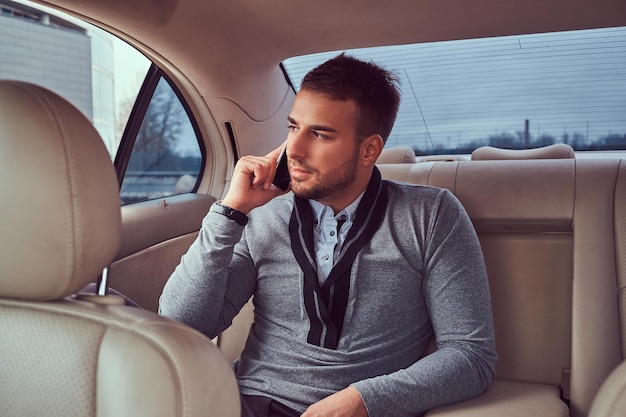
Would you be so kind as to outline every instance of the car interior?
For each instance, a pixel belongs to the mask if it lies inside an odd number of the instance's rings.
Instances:
[[[0,220],[3,242],[0,254],[0,416],[239,416],[239,393],[230,365],[240,354],[255,315],[250,301],[226,331],[213,341],[186,326],[156,314],[163,286],[196,236],[211,205],[225,195],[237,159],[243,155],[263,155],[281,145],[286,135],[286,120],[297,92],[282,62],[295,56],[360,48],[626,27],[626,3],[622,0],[538,0],[412,1],[248,1],[50,0],[19,3],[53,10],[95,26],[126,42],[147,58],[151,66],[133,105],[117,150],[112,156],[89,117],[51,88],[4,76],[0,65],[0,183],[5,211]],[[484,144],[465,154],[416,154],[415,148],[405,144],[387,146],[376,163],[384,179],[449,189],[465,207],[480,239],[489,278],[498,357],[494,381],[483,395],[426,412],[427,416],[601,417],[626,416],[626,146],[619,151],[582,152],[570,143],[552,143],[530,149],[513,149]],[[166,80],[182,103],[201,159],[190,185],[178,192],[131,202],[119,193],[135,161],[133,151],[160,80]],[[626,144],[626,113],[621,106],[622,140]],[[623,81],[617,95],[625,96],[626,74],[617,66]],[[93,294],[83,289],[95,283]]]

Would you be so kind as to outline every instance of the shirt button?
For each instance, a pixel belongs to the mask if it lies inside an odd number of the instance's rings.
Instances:
[[[326,255],[323,255],[322,259],[325,261],[327,261],[329,259],[329,255],[328,254],[324,254]]]
[[[335,231],[330,231],[330,235],[331,237],[335,236]]]

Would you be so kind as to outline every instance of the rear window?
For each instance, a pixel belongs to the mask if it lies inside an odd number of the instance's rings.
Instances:
[[[487,145],[510,149],[525,149],[565,142],[578,151],[626,149],[626,27],[601,29],[381,47],[347,50],[350,55],[375,62],[396,73],[401,80],[402,100],[397,120],[386,146],[404,145],[412,147],[418,155],[445,154],[468,154],[478,147]],[[282,63],[296,91],[305,73],[343,50],[291,58]]]

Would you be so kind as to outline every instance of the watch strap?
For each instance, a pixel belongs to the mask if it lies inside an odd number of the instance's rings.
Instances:
[[[213,212],[223,215],[236,222],[241,226],[245,226],[248,222],[248,216],[241,212],[237,210],[227,206],[220,204],[220,202],[217,202],[212,205],[211,210]]]

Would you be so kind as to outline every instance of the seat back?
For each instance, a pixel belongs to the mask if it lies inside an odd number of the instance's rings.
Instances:
[[[602,385],[600,390],[595,398],[590,412],[588,417],[623,417],[626,413],[626,395],[623,394],[626,392],[626,362],[624,362],[616,368]]]
[[[483,250],[491,288],[498,356],[496,379],[554,385],[560,387],[565,398],[570,400],[571,416],[587,416],[594,397],[603,381],[621,360],[626,332],[625,321],[618,319],[626,313],[624,266],[626,261],[625,226],[626,161],[616,159],[591,160],[567,158],[555,160],[506,160],[429,163],[407,165],[379,165],[384,178],[447,188],[457,196],[468,212],[476,228]]]
[[[120,242],[120,208],[116,177],[108,153],[93,126],[77,109],[50,91],[22,82],[0,81],[0,185],[4,208],[0,223],[4,245],[0,255],[0,390],[0,416],[62,415],[67,416],[239,416],[239,402],[237,386],[229,364],[208,339],[184,325],[143,310],[118,305],[118,298],[74,295],[76,291],[93,281],[116,255]]]

